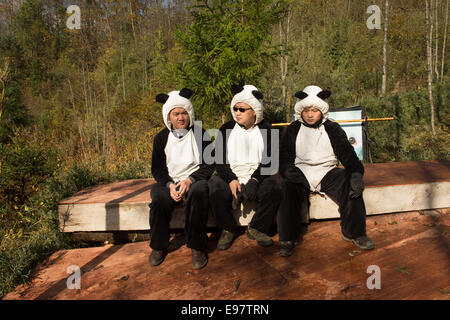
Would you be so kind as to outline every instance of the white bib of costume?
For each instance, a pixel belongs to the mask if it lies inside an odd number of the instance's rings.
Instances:
[[[261,133],[259,127],[255,126],[246,130],[236,123],[228,138],[227,145],[227,159],[231,169],[238,179],[241,184],[246,184],[251,177],[251,176],[261,163],[264,149],[264,141]]]
[[[181,138],[177,138],[173,133],[169,133],[167,144],[164,150],[166,155],[166,163],[169,176],[176,182],[187,178],[199,168],[200,160],[199,152],[192,128],[186,135]]]
[[[320,182],[327,173],[338,165],[338,161],[333,151],[329,137],[323,125],[318,128],[312,128],[302,125],[296,137],[296,153],[295,166],[299,168],[304,174],[310,185],[311,191],[315,191],[320,192]]]

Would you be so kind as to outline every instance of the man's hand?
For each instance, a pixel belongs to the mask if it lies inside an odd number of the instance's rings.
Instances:
[[[236,198],[237,200],[238,196],[238,191],[240,194],[241,190],[241,186],[238,180],[232,180],[229,184],[230,189],[235,199]]]
[[[174,201],[179,202],[182,198],[182,197],[177,190],[177,185],[176,185],[173,183],[172,182],[169,186],[170,194],[171,197]]]
[[[176,187],[180,187],[178,189],[178,193],[180,196],[181,197],[188,193],[189,190],[191,185],[192,185],[192,181],[190,179],[186,179],[181,181],[176,184]]]
[[[350,188],[349,195],[351,199],[355,199],[361,196],[363,192],[364,188],[363,176],[361,173],[357,172],[353,172],[350,179]]]

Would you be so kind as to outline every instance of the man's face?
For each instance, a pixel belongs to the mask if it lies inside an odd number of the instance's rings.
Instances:
[[[187,111],[182,107],[177,107],[173,109],[172,109],[169,114],[169,120],[171,123],[174,130],[179,129],[186,129],[190,123],[190,119]]]
[[[249,128],[255,123],[256,119],[256,114],[254,110],[247,104],[242,102],[237,102],[233,108],[235,117],[237,122],[241,125],[248,129]]]
[[[312,125],[314,124],[321,119],[322,114],[320,110],[314,107],[308,107],[304,109],[301,114],[303,119],[307,124]]]

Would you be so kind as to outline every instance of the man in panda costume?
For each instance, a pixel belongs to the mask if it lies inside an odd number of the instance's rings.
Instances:
[[[185,225],[185,230],[187,238],[187,247],[192,249],[192,268],[197,269],[203,268],[207,263],[206,249],[207,239],[206,229],[209,209],[207,181],[214,170],[214,166],[203,163],[202,159],[203,151],[210,142],[206,139],[202,139],[205,132],[202,128],[194,125],[195,118],[192,104],[189,99],[192,94],[191,90],[184,88],[180,91],[173,91],[168,94],[163,93],[156,96],[156,100],[163,104],[162,114],[166,127],[155,136],[154,140],[152,158],[152,174],[157,183],[151,189],[150,219],[151,237],[150,246],[152,250],[149,261],[153,267],[162,263],[166,255],[170,237],[169,226],[173,209],[184,197],[186,201],[184,212],[186,220]]]
[[[280,150],[280,173],[283,177],[284,195],[278,218],[278,227],[280,243],[279,256],[290,256],[298,238],[300,227],[301,204],[311,192],[324,193],[337,202],[341,219],[341,229],[344,240],[351,241],[362,249],[372,249],[374,245],[372,240],[366,236],[366,213],[365,206],[362,196],[364,185],[363,180],[364,168],[347,138],[346,134],[339,124],[328,120],[329,105],[326,100],[332,93],[327,90],[323,90],[319,87],[311,85],[296,93],[297,101],[295,105],[296,120],[288,126],[282,139]],[[343,169],[338,167],[339,162],[343,165]]]
[[[209,182],[210,202],[217,226],[223,230],[217,245],[218,249],[224,250],[230,247],[234,237],[237,225],[232,213],[233,209],[240,208],[240,203],[249,200],[256,200],[258,204],[253,217],[248,227],[247,236],[256,240],[259,245],[266,246],[272,245],[273,241],[268,235],[273,221],[281,201],[281,189],[271,176],[274,172],[270,173],[271,163],[271,125],[263,119],[263,96],[254,85],[239,86],[234,84],[232,91],[234,95],[230,107],[233,119],[222,126],[219,130],[219,135],[215,142],[216,162],[217,175],[213,176]]]

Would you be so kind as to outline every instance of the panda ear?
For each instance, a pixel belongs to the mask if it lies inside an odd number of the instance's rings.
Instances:
[[[179,95],[187,99],[189,99],[192,95],[193,94],[192,90],[191,90],[187,88],[182,88],[179,94]]]
[[[320,98],[323,99],[323,100],[328,98],[331,94],[331,91],[327,90],[324,90],[320,92],[316,95]]]
[[[263,99],[263,95],[260,91],[256,90],[253,90],[252,92],[253,96],[254,96],[258,99],[260,100]]]
[[[234,95],[235,95],[240,92],[244,90],[244,87],[242,85],[238,85],[234,84],[231,86],[231,90],[233,94]]]
[[[156,96],[156,101],[161,103],[164,104],[168,99],[169,97],[170,96],[164,93],[161,93]]]
[[[302,91],[299,91],[295,93],[295,97],[296,97],[301,100],[307,97],[308,95],[308,94]]]

